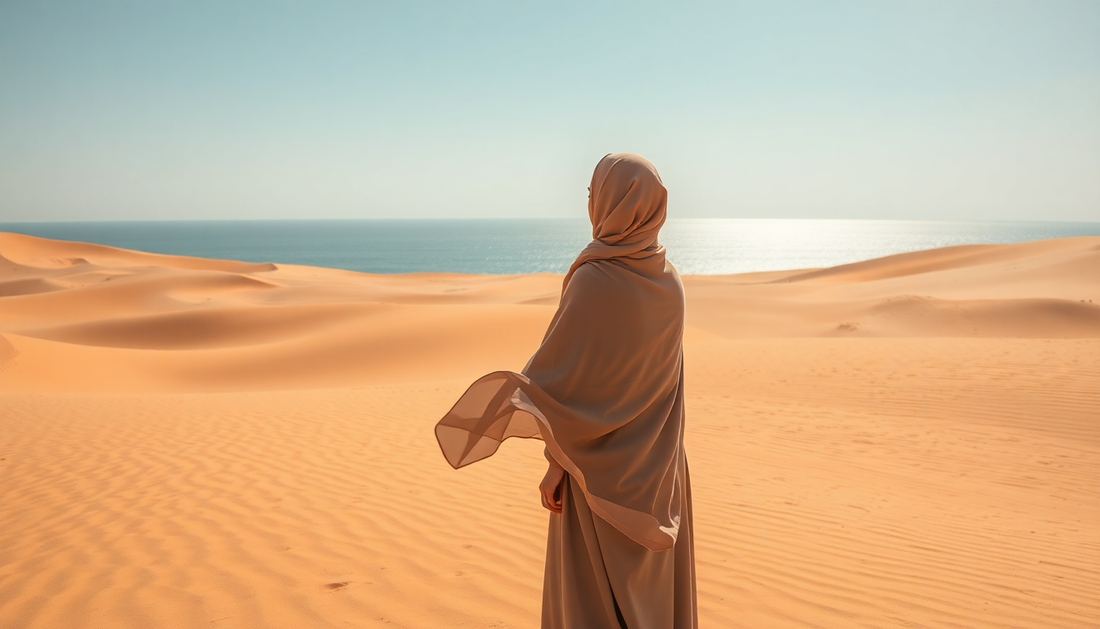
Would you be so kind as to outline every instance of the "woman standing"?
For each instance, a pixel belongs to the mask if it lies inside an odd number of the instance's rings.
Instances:
[[[695,628],[697,621],[690,487],[683,444],[684,410],[682,342],[685,304],[682,284],[656,237],[666,217],[667,192],[651,162],[631,153],[606,155],[596,167],[590,187],[589,208],[594,240],[583,250],[566,274],[560,305],[540,346],[521,373],[495,372],[476,381],[435,428],[444,455],[455,469],[490,456],[507,437],[542,438],[549,468],[540,487],[543,505],[551,511],[541,621],[544,629],[648,628]]]

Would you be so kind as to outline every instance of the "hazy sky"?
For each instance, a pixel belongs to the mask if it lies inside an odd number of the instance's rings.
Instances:
[[[0,6],[0,221],[142,219],[584,216],[590,170],[606,152],[639,152],[655,162],[670,190],[671,216],[1100,220],[1100,1],[970,0],[666,3],[225,1],[39,2],[5,0]]]

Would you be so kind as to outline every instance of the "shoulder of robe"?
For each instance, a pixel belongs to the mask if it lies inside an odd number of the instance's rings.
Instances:
[[[608,268],[612,263],[607,260],[591,260],[578,267],[571,278],[566,290],[567,294],[571,293],[588,292],[594,290],[599,290],[601,286],[614,281],[613,270]]]
[[[666,289],[671,289],[683,293],[682,281],[676,269],[662,259],[657,266],[657,260],[627,265],[616,259],[597,259],[589,261],[578,267],[570,281],[567,292],[573,291],[586,293],[610,290],[621,290],[627,286],[639,282],[662,286]]]

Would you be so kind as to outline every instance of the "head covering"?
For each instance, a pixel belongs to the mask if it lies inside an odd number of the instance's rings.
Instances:
[[[618,258],[638,260],[664,254],[664,249],[658,242],[658,231],[666,220],[667,191],[653,164],[643,157],[630,153],[607,154],[596,166],[591,180],[588,208],[593,240],[581,253],[568,270],[563,283],[563,290],[579,267],[590,260]]]
[[[690,508],[682,440],[684,411],[682,345],[684,322],[684,291],[677,272],[667,261],[656,236],[665,219],[667,193],[653,165],[635,154],[613,154],[601,159],[593,176],[589,208],[594,240],[581,252],[566,276],[559,306],[541,344],[521,373],[498,371],[477,380],[435,427],[436,437],[445,457],[456,469],[492,455],[508,437],[542,438],[548,454],[571,475],[594,513],[649,550],[665,550],[675,546],[682,512]]]

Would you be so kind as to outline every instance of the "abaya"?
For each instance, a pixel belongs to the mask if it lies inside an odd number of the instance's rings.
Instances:
[[[542,616],[543,629],[654,628],[696,628],[697,620],[690,487],[684,446],[683,336],[685,303],[682,283],[656,237],[666,218],[667,192],[653,164],[634,154],[611,154],[599,161],[591,181],[589,207],[593,239],[571,266],[564,281],[560,304],[538,349],[520,373],[502,371],[489,374],[475,382],[436,426],[437,441],[451,466],[459,468],[492,455],[507,437],[543,439],[547,456],[567,471],[562,486],[562,513],[550,515]]]

